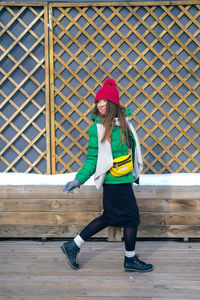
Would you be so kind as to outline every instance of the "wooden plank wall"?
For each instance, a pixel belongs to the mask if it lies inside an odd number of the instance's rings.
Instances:
[[[0,203],[0,238],[12,237],[19,237],[62,238],[68,238],[72,237],[77,233],[90,221],[101,214],[102,208],[101,192],[98,192],[95,187],[89,186],[84,186],[73,194],[67,194],[63,192],[63,186],[31,186],[1,186]],[[138,237],[159,238],[166,238],[170,237],[177,238],[200,238],[200,187],[168,186],[135,186],[134,189],[140,210],[141,222],[139,229]],[[121,229],[116,229],[111,227],[94,236],[100,238],[105,238],[109,237],[109,240],[114,241],[121,239]]]

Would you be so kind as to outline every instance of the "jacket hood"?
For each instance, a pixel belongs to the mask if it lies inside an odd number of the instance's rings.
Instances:
[[[95,122],[96,123],[101,123],[101,122],[100,118],[96,115],[92,113],[91,114],[91,120]],[[132,116],[132,113],[130,108],[127,108],[125,112],[125,117],[129,117]]]

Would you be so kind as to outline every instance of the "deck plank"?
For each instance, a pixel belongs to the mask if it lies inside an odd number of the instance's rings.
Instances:
[[[199,299],[200,289],[200,258],[199,253],[200,243],[196,242],[160,241],[137,241],[137,252],[141,254],[141,258],[154,264],[155,270],[149,273],[124,273],[123,268],[124,245],[122,242],[90,241],[84,244],[81,250],[80,259],[80,270],[76,271],[70,268],[59,248],[60,241],[48,241],[46,242],[30,240],[0,240],[0,299],[33,300],[60,300],[64,299],[69,300],[81,300],[92,299],[96,300],[119,299],[156,299],[170,300],[185,299]]]

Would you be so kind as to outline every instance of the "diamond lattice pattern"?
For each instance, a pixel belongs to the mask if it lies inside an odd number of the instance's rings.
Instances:
[[[44,7],[22,7],[15,6],[11,7],[1,7],[1,21],[0,25],[1,29],[1,37],[0,54],[1,58],[0,83],[1,87],[0,98],[0,172],[5,171],[22,172],[47,173],[47,161],[46,128],[45,75],[45,43],[44,20]]]
[[[200,87],[200,67],[199,63],[200,53],[200,10],[198,5],[152,6],[123,6],[61,7],[52,7],[52,25],[51,40],[53,45],[52,66],[53,82],[54,82],[52,103],[55,113],[55,117],[52,136],[54,156],[54,173],[77,171],[85,160],[87,145],[87,131],[90,124],[89,114],[93,104],[93,100],[96,92],[106,78],[111,76],[116,79],[122,104],[133,109],[133,122],[140,138],[144,162],[144,173],[196,172],[200,171],[199,164],[200,160],[199,147],[200,143],[199,130],[200,124],[199,117],[200,105],[199,101]]]

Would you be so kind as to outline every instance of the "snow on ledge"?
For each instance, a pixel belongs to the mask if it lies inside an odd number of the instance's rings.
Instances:
[[[19,173],[0,173],[0,185],[65,185],[69,181],[74,180],[76,173],[70,173],[54,175],[47,175]],[[173,173],[171,174],[142,174],[140,177],[140,185],[156,185],[177,186],[200,186],[200,174],[198,173],[192,174],[194,173]],[[93,176],[84,184],[87,185],[94,185],[94,181]]]

